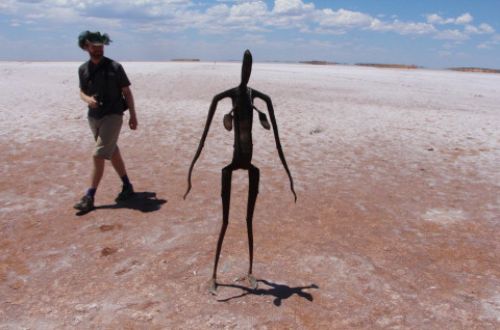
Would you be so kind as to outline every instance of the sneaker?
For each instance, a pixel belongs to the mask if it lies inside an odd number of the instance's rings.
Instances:
[[[94,209],[94,198],[90,196],[86,195],[84,196],[83,196],[79,202],[74,205],[74,208],[83,212],[88,212]]]
[[[132,197],[134,194],[133,186],[131,185],[127,185],[129,186],[123,186],[123,188],[121,192],[118,195],[115,200],[117,202],[124,201]]]

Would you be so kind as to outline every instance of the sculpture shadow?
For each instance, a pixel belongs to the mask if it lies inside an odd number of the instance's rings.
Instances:
[[[306,299],[311,302],[313,301],[313,295],[308,292],[303,291],[306,289],[320,289],[316,284],[312,284],[308,286],[296,287],[290,287],[286,285],[273,283],[265,280],[259,279],[261,280],[256,281],[262,283],[270,287],[262,289],[262,288],[253,289],[243,286],[235,284],[220,284],[217,286],[224,287],[228,287],[237,288],[246,292],[229,298],[218,300],[216,301],[223,302],[227,302],[231,300],[243,297],[248,295],[269,296],[274,296],[273,304],[278,307],[281,306],[283,300],[285,300],[295,294],[301,297]]]
[[[141,212],[146,213],[152,212],[160,210],[161,206],[168,201],[164,199],[158,199],[155,192],[135,192],[133,196],[126,200],[117,202],[114,204],[101,205],[97,206],[92,210],[88,212],[84,212],[80,211],[76,213],[77,216],[81,216],[86,214],[94,210],[103,209],[129,209],[136,210]]]

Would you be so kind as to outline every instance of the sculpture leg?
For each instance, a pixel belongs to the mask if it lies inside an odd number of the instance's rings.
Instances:
[[[228,165],[228,166],[222,169],[222,184],[221,195],[223,207],[223,220],[217,244],[215,260],[212,279],[209,284],[209,291],[214,294],[216,293],[217,284],[216,283],[216,278],[218,263],[222,246],[222,245],[227,228],[228,224],[229,213],[230,205],[231,185],[232,173],[233,169],[232,165]]]
[[[249,264],[248,279],[250,283],[251,288],[254,289],[257,287],[257,283],[256,279],[252,276],[253,256],[253,215],[257,197],[258,193],[259,180],[260,176],[260,172],[258,168],[252,165],[251,166],[248,171],[249,175],[249,190],[247,210],[247,230],[248,234],[249,254]]]

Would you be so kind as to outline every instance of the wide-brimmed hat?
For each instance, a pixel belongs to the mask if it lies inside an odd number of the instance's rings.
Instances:
[[[95,32],[85,31],[81,33],[80,34],[78,38],[78,44],[80,48],[85,49],[85,44],[88,42],[94,45],[108,45],[112,41],[107,33],[101,34],[99,31]]]

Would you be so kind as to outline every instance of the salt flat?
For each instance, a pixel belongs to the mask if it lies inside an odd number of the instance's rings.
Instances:
[[[204,150],[193,172],[193,188],[187,200],[183,201],[188,167],[197,148],[212,96],[239,83],[240,63],[125,63],[137,104],[139,131],[130,131],[125,125],[119,142],[132,180],[146,202],[122,207],[113,203],[121,183],[108,164],[96,198],[97,211],[78,217],[72,207],[86,188],[91,166],[92,141],[84,106],[78,96],[78,63],[0,62],[0,232],[0,329],[46,329],[63,328],[302,329],[396,328],[428,329],[457,328],[497,329],[500,325],[500,171],[500,75],[426,70],[379,69],[366,67],[255,63],[249,86],[272,96],[282,143],[299,198],[294,205],[285,172],[279,161],[272,134],[254,123],[254,164],[261,169],[261,182],[254,220],[255,251],[254,272],[259,281],[259,290],[249,292],[232,281],[246,271],[248,263],[245,218],[248,181],[246,172],[234,172],[230,222],[219,266],[219,280],[225,284],[216,297],[209,295],[204,287],[211,274],[215,246],[221,220],[220,170],[231,161],[233,136],[222,127],[222,116],[232,108],[228,99],[219,104]],[[266,105],[256,102],[261,111]]]

